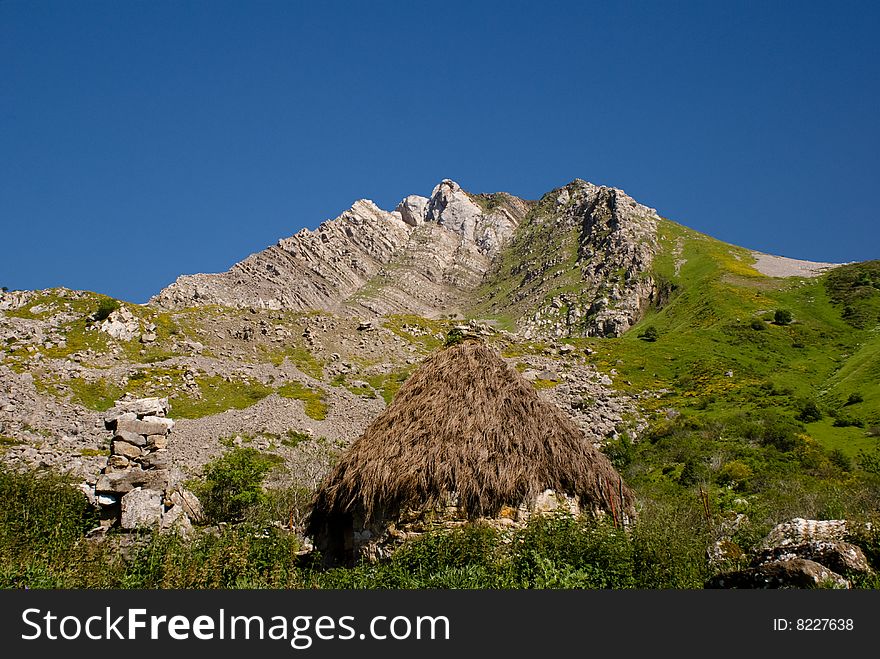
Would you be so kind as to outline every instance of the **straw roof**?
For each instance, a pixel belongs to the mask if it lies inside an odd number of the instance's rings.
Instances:
[[[360,512],[368,521],[376,514],[386,517],[407,509],[423,509],[444,502],[449,493],[457,493],[460,508],[470,517],[493,516],[504,506],[516,506],[547,489],[580,496],[582,507],[620,511],[622,494],[625,509],[632,511],[632,495],[606,457],[592,446],[578,427],[557,406],[540,400],[535,389],[494,351],[479,343],[468,341],[433,354],[404,384],[390,405],[374,420],[344,454],[316,493],[307,528],[312,536],[337,515]]]

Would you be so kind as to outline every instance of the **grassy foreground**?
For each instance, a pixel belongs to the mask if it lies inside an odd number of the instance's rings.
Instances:
[[[701,501],[684,485],[655,484],[649,497],[644,497],[641,517],[626,532],[607,521],[566,516],[536,518],[523,529],[501,531],[475,523],[452,531],[429,534],[405,544],[388,560],[347,569],[320,570],[315,560],[299,558],[297,537],[272,524],[268,514],[283,513],[284,494],[270,492],[242,515],[237,523],[200,527],[191,538],[142,532],[137,534],[111,533],[97,540],[85,536],[97,522],[82,493],[58,475],[0,471],[0,588],[400,588],[587,588],[698,589],[712,574],[744,564],[744,555],[713,565],[707,559],[707,547],[724,533],[725,520],[706,513]],[[796,511],[805,499],[819,506],[863,509],[867,495],[878,501],[877,483],[835,481],[816,488],[815,481],[793,481],[775,494],[777,510],[765,509],[770,518]],[[851,538],[864,548],[876,567],[880,567],[880,533],[875,531]],[[767,527],[760,522],[744,524],[732,537],[745,551]],[[880,588],[878,578],[857,580],[856,587]],[[644,493],[652,489],[643,482]]]

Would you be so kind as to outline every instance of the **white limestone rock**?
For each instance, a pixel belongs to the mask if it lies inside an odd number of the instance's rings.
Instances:
[[[104,320],[98,325],[98,329],[103,332],[116,339],[123,341],[128,341],[134,338],[140,334],[140,322],[125,306],[121,306],[120,308],[114,311]]]
[[[417,195],[409,195],[402,200],[394,210],[400,214],[402,220],[407,224],[414,227],[424,222],[426,215],[426,210],[429,200],[425,197]]]
[[[125,494],[121,500],[121,511],[120,526],[124,529],[148,528],[159,524],[164,511],[161,492],[155,490],[137,488]]]

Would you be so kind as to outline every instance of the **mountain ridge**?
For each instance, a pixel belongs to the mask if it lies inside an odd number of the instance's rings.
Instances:
[[[660,294],[649,271],[656,247],[657,211],[635,201],[620,189],[596,185],[577,179],[531,203],[507,193],[471,194],[449,179],[442,180],[428,197],[407,195],[392,212],[383,210],[367,199],[359,200],[336,218],[323,222],[314,230],[304,229],[241,261],[224,273],[183,275],[152,298],[149,303],[170,309],[206,304],[248,308],[301,310],[316,309],[347,315],[409,313],[431,318],[462,315],[471,317],[480,308],[499,314],[486,289],[487,282],[503,288],[511,276],[528,292],[510,304],[517,313],[511,324],[532,333],[572,336],[618,336],[636,322]],[[568,257],[547,251],[556,240],[571,254],[570,271],[552,269]],[[563,306],[567,317],[561,326],[557,319]],[[619,281],[606,284],[613,274]],[[581,273],[572,281],[571,272]]]

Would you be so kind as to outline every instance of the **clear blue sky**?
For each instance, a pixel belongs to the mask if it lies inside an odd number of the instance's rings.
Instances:
[[[17,288],[67,287],[94,290],[140,303],[183,273],[220,271],[285,236],[337,215],[358,198],[370,198],[388,210],[409,193],[428,194],[441,178],[451,177],[473,192],[507,191],[529,199],[577,178],[621,188],[667,217],[736,244],[799,258],[840,261],[880,258],[877,197],[880,178],[880,10],[875,2],[440,2],[82,1],[0,0],[0,285]]]

